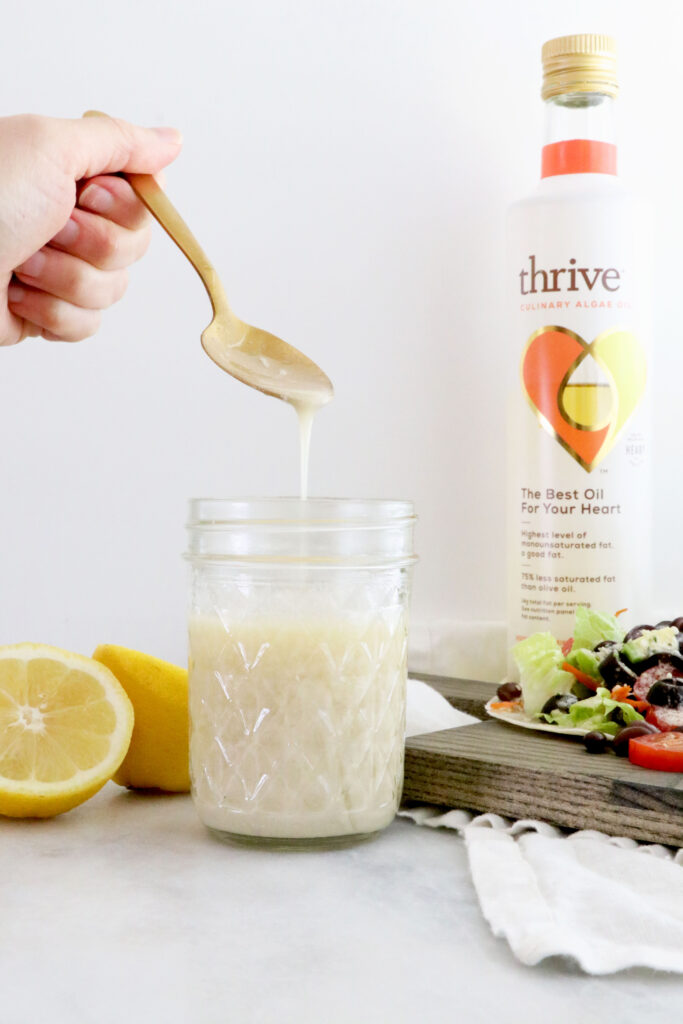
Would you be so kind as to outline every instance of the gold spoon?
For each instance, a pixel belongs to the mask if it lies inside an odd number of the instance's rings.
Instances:
[[[152,175],[126,172],[124,176],[135,193],[192,264],[204,284],[213,308],[213,319],[201,335],[201,342],[205,352],[219,367],[240,381],[267,394],[299,406],[320,407],[333,398],[333,385],[318,365],[297,349],[270,333],[245,323],[232,312],[217,272],[189,228]],[[84,116],[109,116],[97,111],[87,111]]]

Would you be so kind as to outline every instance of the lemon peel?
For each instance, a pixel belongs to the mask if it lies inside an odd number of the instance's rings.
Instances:
[[[163,660],[128,648],[110,644],[97,646],[93,658],[107,667],[115,676],[130,698],[135,711],[135,723],[132,737],[126,757],[113,778],[119,785],[135,789],[156,789],[172,792],[186,792],[190,789],[189,752],[188,674],[186,670]]]

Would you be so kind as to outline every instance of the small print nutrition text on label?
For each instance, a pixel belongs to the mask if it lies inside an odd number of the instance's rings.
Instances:
[[[607,551],[612,549],[613,545],[612,540],[591,540],[587,531],[573,531],[569,532],[549,531],[544,532],[531,529],[522,529],[521,545],[522,549],[522,556],[528,560],[549,558],[558,559],[563,558],[565,552],[593,550]]]
[[[522,572],[521,590],[525,591],[561,593],[575,593],[575,584],[581,585],[598,584],[604,583],[611,584],[616,581],[616,576],[607,575],[589,576],[546,576],[531,572]]]

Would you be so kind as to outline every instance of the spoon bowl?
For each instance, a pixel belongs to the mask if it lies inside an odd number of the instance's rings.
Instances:
[[[217,314],[201,335],[201,342],[205,352],[217,365],[240,381],[264,393],[287,401],[294,405],[308,404],[318,406],[326,404],[333,396],[333,387],[328,378],[311,359],[273,334],[247,324],[232,315],[229,326],[224,322],[224,318]],[[234,333],[240,335],[235,343],[229,344]]]

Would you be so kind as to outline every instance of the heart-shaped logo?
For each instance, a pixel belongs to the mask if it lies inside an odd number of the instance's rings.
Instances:
[[[643,350],[636,337],[626,330],[614,329],[601,334],[588,344],[579,335],[564,327],[546,326],[533,333],[529,339],[522,359],[521,372],[524,390],[539,422],[586,471],[590,472],[608,454],[642,397],[646,378],[646,362]],[[576,373],[587,358],[594,359],[603,373],[588,374]]]

